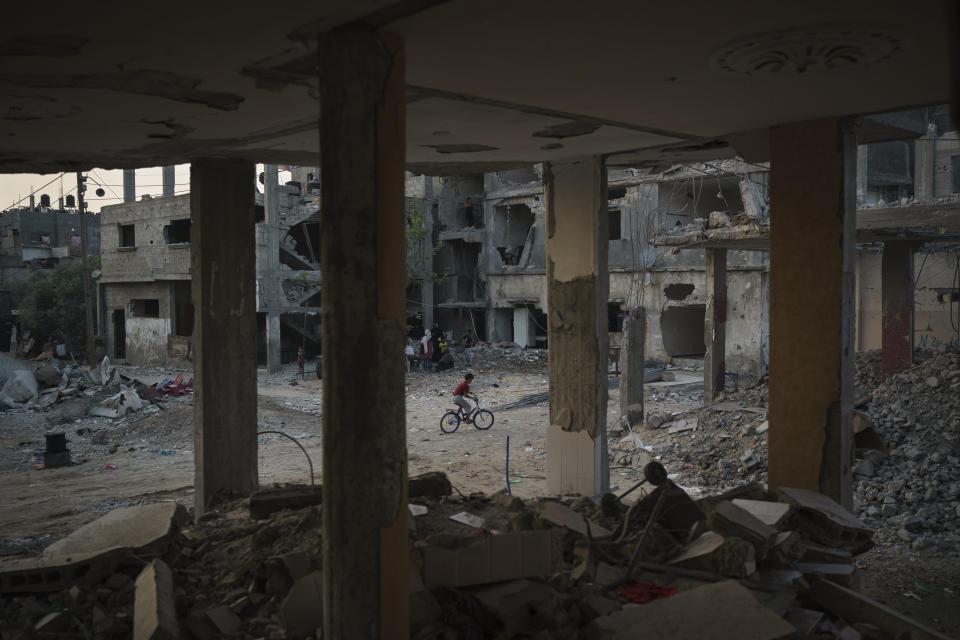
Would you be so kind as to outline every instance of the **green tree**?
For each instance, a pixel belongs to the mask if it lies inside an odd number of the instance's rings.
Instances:
[[[438,240],[435,244],[430,236],[426,223],[426,213],[423,198],[409,197],[406,200],[406,217],[405,238],[406,260],[406,275],[408,286],[421,281],[440,282],[446,277],[433,271],[433,258],[440,249],[443,243]]]
[[[71,347],[83,350],[85,341],[85,317],[82,274],[82,265],[79,259],[62,260],[54,269],[34,269],[19,301],[19,306],[23,328],[30,330],[37,343],[41,345],[58,329],[66,335]],[[88,259],[88,271],[91,273],[100,266],[100,258],[95,256]],[[96,291],[96,283],[91,279],[91,291]]]

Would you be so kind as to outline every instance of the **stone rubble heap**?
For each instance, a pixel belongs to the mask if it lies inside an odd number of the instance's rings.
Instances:
[[[526,637],[543,639],[633,638],[640,627],[700,638],[705,628],[715,638],[875,637],[885,622],[879,605],[847,588],[858,581],[852,557],[871,547],[872,530],[833,501],[810,491],[783,488],[772,502],[758,483],[696,502],[665,477],[666,471],[656,462],[645,469],[647,480],[633,488],[634,503],[610,493],[598,500],[573,496],[526,501],[505,494],[457,496],[444,473],[434,472],[410,479],[410,636],[417,639]],[[10,557],[0,560],[0,619],[4,620],[4,639],[56,637],[139,638],[317,638],[322,621],[322,493],[306,486],[269,489],[204,515],[196,524],[173,502],[116,510],[46,548],[40,557]],[[71,569],[80,560],[88,568],[82,573]],[[898,621],[898,633],[913,623]]]
[[[893,376],[874,390],[866,411],[876,430],[885,441],[888,452],[858,451],[860,460],[855,468],[855,484],[858,512],[868,524],[877,528],[879,538],[885,542],[903,541],[916,548],[933,547],[945,550],[956,549],[960,536],[960,351],[936,355],[900,374]]]

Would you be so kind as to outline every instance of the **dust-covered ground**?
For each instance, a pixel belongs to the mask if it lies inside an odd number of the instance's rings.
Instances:
[[[0,412],[0,555],[35,552],[84,523],[116,507],[165,499],[192,505],[194,472],[192,394],[151,405],[120,420],[87,416],[90,398],[66,399],[44,410]],[[440,431],[440,417],[452,407],[451,393],[467,367],[460,358],[456,369],[442,373],[410,372],[406,385],[406,422],[410,475],[442,470],[461,494],[496,493],[509,484],[514,495],[527,499],[547,495],[545,435],[548,422],[546,351],[488,347],[478,349],[470,369],[477,375],[472,388],[497,418],[493,427],[485,432],[464,424],[452,435]],[[766,482],[766,387],[762,384],[733,392],[709,410],[703,407],[701,373],[674,367],[675,381],[646,385],[646,412],[663,420],[657,428],[627,428],[620,419],[618,377],[611,374],[608,425],[612,492],[620,494],[642,479],[642,466],[652,458],[662,462],[674,481],[696,497],[754,481]],[[864,592],[941,630],[960,629],[960,568],[958,550],[916,549],[906,542],[882,538],[877,548],[858,558]],[[322,472],[321,383],[313,375],[298,380],[294,364],[273,375],[260,371],[258,387],[258,429],[282,431],[297,440],[311,457],[318,483]],[[259,436],[259,473],[261,486],[309,482],[309,466],[303,452],[285,437],[269,434]],[[41,464],[46,431],[66,431],[74,465],[44,470]],[[147,384],[190,370],[120,366],[120,371]],[[505,467],[508,435],[510,454],[509,476]]]

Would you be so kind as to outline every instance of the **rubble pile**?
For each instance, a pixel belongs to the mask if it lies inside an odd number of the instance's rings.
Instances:
[[[762,382],[751,387],[723,393],[713,405],[686,411],[652,411],[648,413],[643,428],[630,431],[622,421],[609,430],[611,466],[631,468],[638,472],[651,460],[659,462],[667,469],[670,479],[697,496],[704,491],[722,491],[753,482],[765,483],[767,475],[767,385]]]
[[[481,343],[472,347],[473,366],[477,368],[486,368],[504,371],[518,371],[542,373],[547,360],[547,353],[546,349],[526,348],[512,342],[499,342],[495,343]],[[455,348],[453,351],[457,367],[466,367],[466,359],[462,348]]]
[[[915,548],[933,547],[944,550],[956,550],[960,535],[960,351],[938,354],[926,361],[890,378],[873,391],[866,413],[875,429],[885,441],[886,450],[858,449],[858,462],[854,470],[857,510],[868,524],[876,527],[880,538],[886,542],[903,541]]]
[[[573,496],[526,501],[505,494],[456,496],[445,475],[437,472],[410,479],[410,634],[419,639],[466,637],[628,638],[641,628],[664,628],[691,638],[711,627],[719,638],[768,637],[858,637],[854,632],[886,637],[873,625],[884,624],[877,604],[849,589],[858,579],[851,558],[870,547],[872,531],[835,502],[813,492],[783,488],[772,502],[758,483],[697,501],[667,479],[664,468],[655,462],[644,469],[645,479],[620,497],[607,493],[599,501]],[[274,495],[282,498],[272,514],[263,495],[226,505],[187,526],[182,508],[166,503],[116,510],[50,546],[38,558],[11,557],[0,559],[0,615],[5,622],[5,638],[66,637],[143,637],[178,637],[204,640],[228,636],[276,639],[318,637],[322,618],[322,494],[310,488],[288,487]],[[83,574],[67,571],[79,553],[91,569]],[[313,506],[294,505],[296,491],[306,492]],[[21,581],[21,575],[46,571],[48,578]],[[898,632],[915,623],[898,618]],[[130,534],[129,522],[145,523]]]
[[[882,380],[882,352],[879,350],[859,352],[856,354],[855,367],[855,386],[858,397],[864,394],[870,393],[879,386]]]

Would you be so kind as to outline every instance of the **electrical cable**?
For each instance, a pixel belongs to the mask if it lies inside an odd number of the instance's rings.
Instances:
[[[35,195],[40,191],[64,176],[66,172],[61,172],[60,174],[51,180],[47,183],[33,191],[23,198],[16,202],[6,209],[4,211],[10,210],[26,200],[28,200],[31,196]]]

